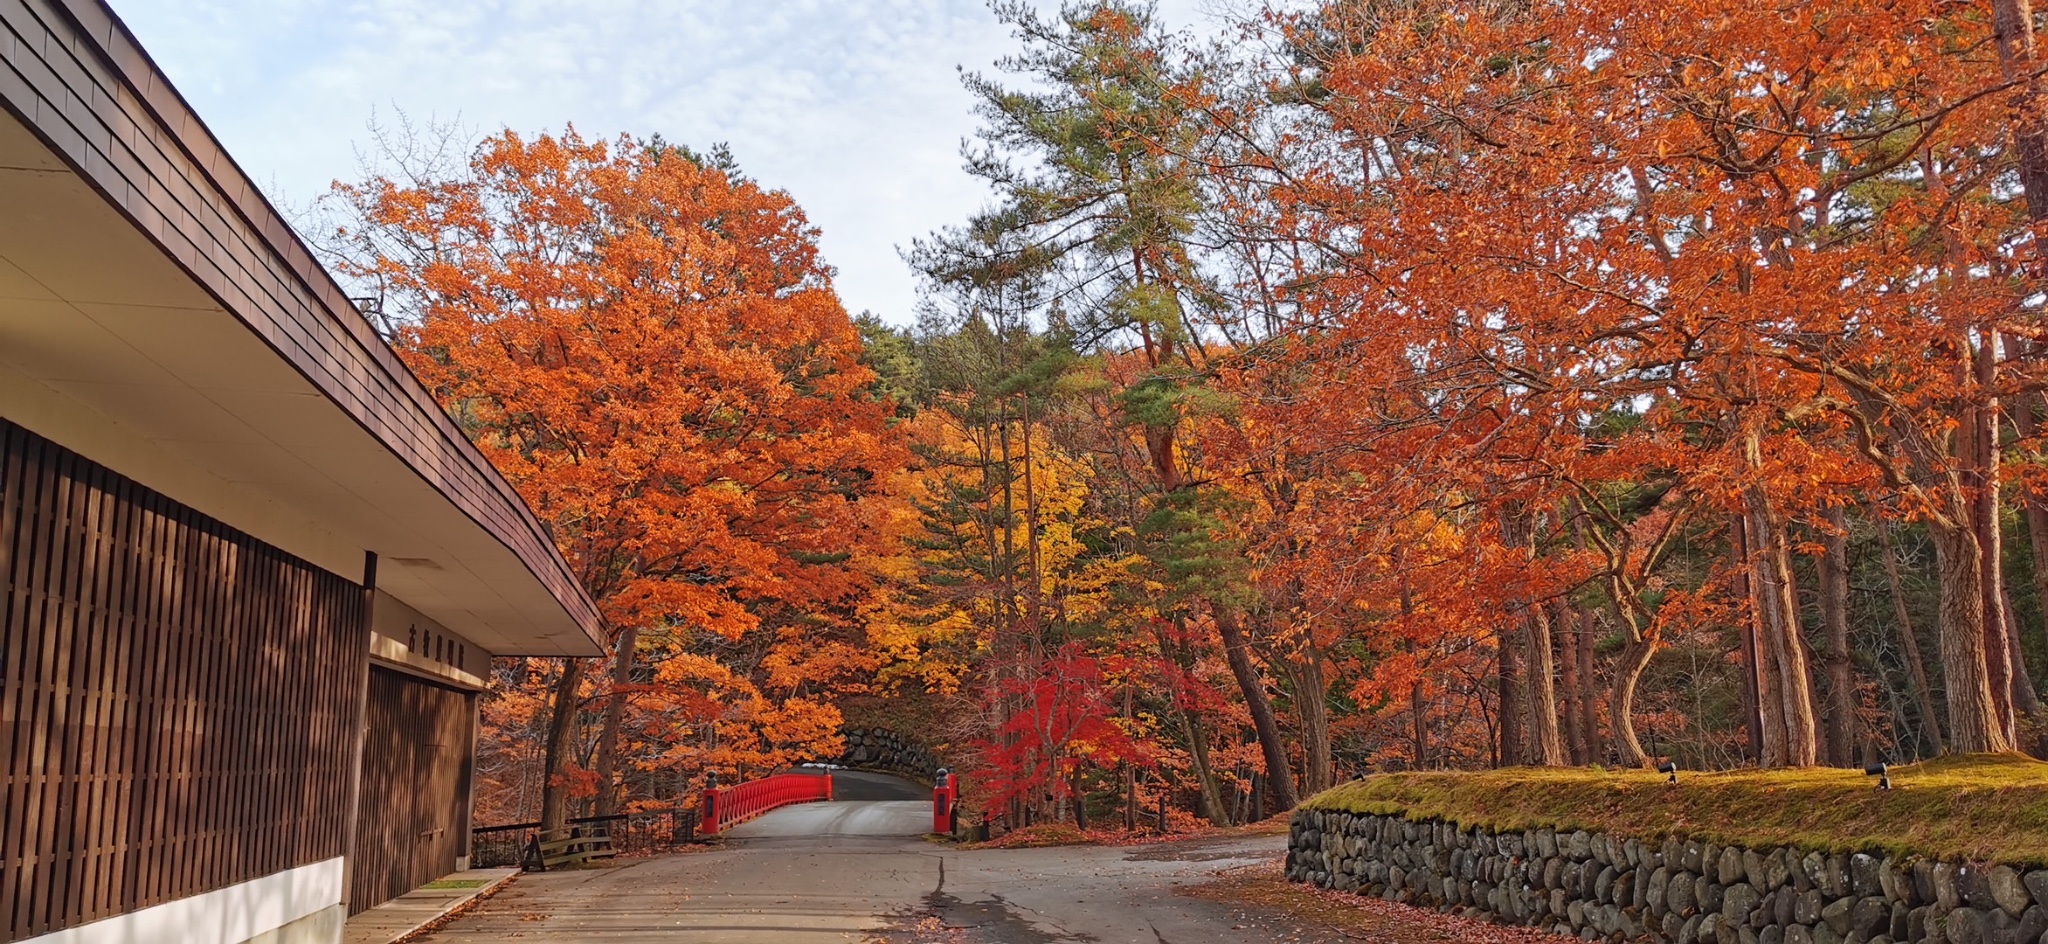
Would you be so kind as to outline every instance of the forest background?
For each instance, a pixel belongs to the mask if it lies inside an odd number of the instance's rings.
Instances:
[[[314,241],[361,293],[406,361],[534,507],[602,610],[613,653],[599,660],[500,660],[483,711],[479,822],[675,806],[704,786],[840,754],[843,724],[881,724],[927,739],[967,775],[972,803],[1009,821],[1124,822],[1166,804],[1176,824],[1241,821],[1370,770],[1529,764],[1848,765],[1953,752],[2048,751],[2038,678],[2048,671],[2048,478],[2042,454],[2048,200],[2048,98],[2027,0],[1675,0],[1342,0],[1241,10],[1221,39],[1173,32],[1136,0],[1087,0],[1053,12],[997,1],[1019,44],[995,75],[967,74],[984,127],[963,157],[994,194],[985,211],[904,251],[926,285],[914,328],[843,311],[802,211],[725,155],[651,138],[500,134],[476,144],[402,124],[381,137],[384,165],[328,195]]]

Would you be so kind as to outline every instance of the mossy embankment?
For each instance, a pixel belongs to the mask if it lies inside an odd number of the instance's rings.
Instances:
[[[1681,773],[1675,786],[1657,772],[1590,768],[1513,768],[1481,772],[1379,773],[1311,797],[1304,807],[1420,820],[1445,819],[1462,827],[1512,831],[1550,827],[1649,840],[1672,836],[1758,849],[1789,845],[1822,852],[1868,852],[2018,865],[2048,865],[2048,764],[2017,754],[1955,756],[1891,768],[1892,791],[1879,791],[1862,771],[1827,768]]]

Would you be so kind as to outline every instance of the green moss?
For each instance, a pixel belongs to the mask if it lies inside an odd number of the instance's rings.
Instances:
[[[489,879],[440,879],[418,886],[423,890],[456,890],[478,888],[490,883]]]
[[[1516,768],[1474,773],[1397,773],[1374,775],[1311,797],[1304,807],[1377,815],[1400,815],[1412,820],[1445,819],[1462,826],[1512,831],[1546,827],[1604,832],[1615,837],[1660,840],[1668,835],[1760,849],[1783,845],[1827,852],[1861,851],[2025,865],[2048,865],[2048,764],[2017,754],[1952,756],[1891,769],[1892,791],[1878,791],[1862,771],[1827,768],[1681,773],[1677,786],[1654,772],[1589,768]]]

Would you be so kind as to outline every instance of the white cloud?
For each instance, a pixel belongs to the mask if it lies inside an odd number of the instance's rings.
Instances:
[[[986,69],[1012,46],[1009,35],[978,0],[371,0],[113,0],[116,9],[248,173],[285,205],[303,205],[335,179],[351,179],[373,110],[403,109],[416,117],[454,118],[479,129],[555,130],[572,121],[586,136],[658,134],[693,147],[728,141],[745,171],[767,185],[789,190],[821,230],[825,257],[839,269],[838,287],[848,307],[904,322],[910,315],[915,285],[894,247],[964,218],[984,200],[984,191],[958,168],[958,144],[975,126],[955,68]],[[1187,25],[1209,0],[1168,2],[1168,22]]]

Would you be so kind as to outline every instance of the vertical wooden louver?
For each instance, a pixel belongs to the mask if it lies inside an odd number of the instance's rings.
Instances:
[[[347,829],[347,788],[357,709],[368,661],[364,592],[358,587],[196,512],[4,420],[0,422],[0,779],[0,941],[14,941],[236,884],[343,854]]]

